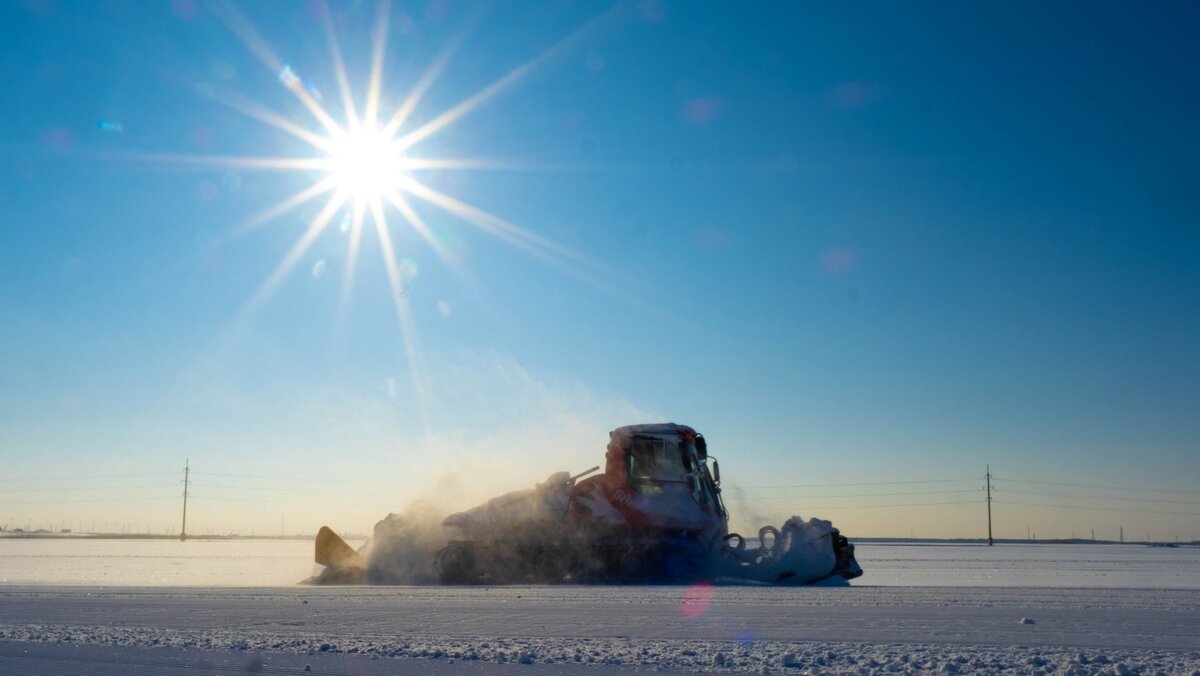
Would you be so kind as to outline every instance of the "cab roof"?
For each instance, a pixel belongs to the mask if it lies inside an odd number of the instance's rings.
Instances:
[[[618,428],[610,432],[610,438],[630,438],[636,436],[645,436],[678,439],[681,433],[697,434],[695,430],[689,426],[669,423],[658,423],[631,425]]]

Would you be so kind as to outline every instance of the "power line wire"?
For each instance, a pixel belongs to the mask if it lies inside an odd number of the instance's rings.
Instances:
[[[193,471],[193,475],[216,477],[268,480],[293,481],[323,483],[339,483],[396,486],[427,486],[430,482],[416,483],[407,483],[384,481],[370,481],[339,479],[335,479],[322,477],[318,478],[304,477],[289,477],[269,475],[255,475],[205,472]]]
[[[1126,501],[1158,503],[1200,506],[1200,502],[1194,501],[1128,497],[1104,496],[1073,494],[1067,494],[1009,490],[998,491],[1004,494],[1015,494],[1045,497],[1072,498],[1114,501]]]
[[[982,489],[962,489],[960,490],[932,491],[898,492],[821,495],[806,495],[753,496],[742,498],[749,500],[794,499],[802,499],[809,498],[813,499],[832,498],[865,497],[905,496],[916,495],[942,495],[981,492]]]
[[[767,485],[731,485],[730,488],[753,489],[789,488],[812,488],[835,487],[869,486],[921,484],[934,483],[974,482],[981,481],[982,477],[963,479],[942,479],[899,481],[865,482],[835,483],[807,484]]]
[[[193,481],[191,485],[203,488],[213,488],[237,490],[298,493],[311,494],[349,495],[360,496],[385,497],[393,497],[394,493],[365,493],[356,491],[352,492],[346,491],[325,491],[318,489],[296,488],[275,488],[259,486],[239,486],[223,484],[213,484],[199,483]]]
[[[905,507],[916,507],[967,504],[980,504],[980,500],[971,500],[967,501],[932,502],[924,503],[909,503],[887,504],[853,505],[807,505],[805,510],[826,509],[830,510],[843,509],[859,509],[882,508]]]
[[[173,487],[175,483],[167,484],[147,484],[131,486],[82,486],[55,488],[4,489],[5,494],[15,493],[56,492],[89,491],[118,490],[137,490],[149,488],[156,488]]]
[[[179,475],[182,471],[174,471],[170,472],[135,473],[123,474],[93,475],[61,476],[56,475],[52,476],[37,477],[20,474],[0,477],[0,482],[20,482],[71,481],[139,477]]]
[[[83,499],[58,500],[48,501],[32,501],[0,502],[1,506],[32,505],[54,505],[70,503],[102,503],[122,501],[165,500],[175,500],[179,498],[179,494],[174,496],[156,497],[137,497],[115,498]]]
[[[1200,490],[1153,488],[1107,485],[1070,483],[1036,480],[1010,479],[998,479],[1001,481],[1007,481],[1017,483],[1024,483],[1045,485],[1075,487],[1084,488],[1108,489],[1151,492],[1170,493],[1200,494]]]
[[[190,496],[189,500],[251,503],[292,505],[338,507],[369,508],[389,509],[396,508],[395,504],[388,505],[382,504],[356,504],[334,503],[320,503],[303,500],[269,500],[250,498],[230,498],[203,496]]]
[[[1073,509],[1096,511],[1104,511],[1128,513],[1138,513],[1168,515],[1179,515],[1200,517],[1200,512],[1185,512],[1112,508],[1054,504],[1007,501],[1003,501],[1002,504],[1041,507]]]

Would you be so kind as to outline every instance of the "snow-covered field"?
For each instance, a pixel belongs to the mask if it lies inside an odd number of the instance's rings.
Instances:
[[[189,586],[286,586],[309,577],[321,568],[313,564],[313,542],[298,540],[146,540],[20,539],[0,538],[0,585]],[[1138,545],[999,545],[990,548],[979,544],[936,544],[858,543],[856,556],[866,572],[854,585],[915,586],[1016,586],[1149,588],[1200,588],[1200,547],[1149,547]]]
[[[293,540],[191,540],[184,542],[163,539],[145,540],[64,538],[60,539],[0,539],[0,585],[197,586],[270,586],[291,585],[310,576],[320,567],[313,563],[313,541]]]
[[[636,670],[861,673],[887,672],[1136,673],[1200,674],[1200,550],[1128,546],[927,546],[863,544],[858,552],[867,575],[844,588],[683,587],[467,587],[324,588],[283,586],[312,573],[309,542],[41,541],[0,539],[0,674],[31,674],[316,673],[556,673],[565,667],[599,673]]]
[[[1002,544],[990,547],[980,544],[927,545],[864,543],[856,546],[858,558],[866,573],[856,584],[920,586],[1161,588],[1200,589],[1200,547],[1150,547],[1142,545],[1016,545]]]

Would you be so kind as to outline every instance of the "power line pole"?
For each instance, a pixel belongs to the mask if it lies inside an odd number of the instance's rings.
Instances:
[[[988,538],[987,542],[988,546],[993,546],[992,515],[991,507],[992,499],[990,493],[991,488],[990,465],[987,465],[987,471],[985,477],[986,485],[985,483],[988,524]]]
[[[183,498],[183,509],[181,533],[180,537],[181,541],[186,541],[186,526],[187,504],[190,469],[190,461],[185,460],[185,484]]]

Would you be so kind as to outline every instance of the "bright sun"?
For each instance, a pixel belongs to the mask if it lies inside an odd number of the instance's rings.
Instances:
[[[355,101],[337,39],[332,11],[327,7],[322,14],[338,96],[327,98],[286,63],[232,3],[214,3],[213,12],[277,77],[279,81],[311,115],[316,125],[279,114],[254,100],[220,88],[205,87],[207,95],[307,144],[314,151],[310,157],[170,156],[166,158],[249,169],[296,171],[316,176],[314,182],[241,224],[229,237],[236,237],[323,197],[325,204],[305,219],[309,225],[239,314],[251,316],[305,257],[332,222],[348,235],[341,259],[343,307],[347,304],[364,232],[374,231],[402,326],[408,324],[406,283],[391,227],[406,226],[466,283],[472,284],[470,277],[423,217],[415,202],[433,207],[599,288],[611,291],[611,286],[582,268],[602,269],[594,260],[438,190],[425,182],[422,175],[436,171],[521,168],[522,164],[477,158],[422,157],[416,146],[465,117],[526,77],[530,72],[616,12],[615,8],[600,14],[541,53],[443,111],[413,125],[413,113],[466,38],[466,31],[450,41],[398,102],[385,102],[383,76],[391,4],[380,2],[370,42],[370,65],[365,100]],[[323,258],[316,263],[323,272],[327,266]]]
[[[419,405],[424,406],[423,384],[408,289],[417,267],[404,261],[410,243],[393,237],[393,227],[406,227],[430,248],[466,284],[474,289],[473,278],[421,214],[425,208],[435,208],[600,289],[613,292],[613,286],[592,274],[603,267],[586,256],[438,190],[424,181],[423,175],[435,171],[519,168],[523,165],[478,158],[422,157],[417,145],[438,134],[523,79],[527,74],[616,12],[620,3],[532,58],[450,107],[413,125],[413,113],[466,37],[465,31],[448,43],[397,104],[384,101],[383,65],[385,61],[390,5],[386,0],[380,3],[370,45],[371,58],[365,100],[355,101],[336,36],[334,17],[327,7],[322,15],[338,97],[326,99],[313,84],[302,79],[274,50],[232,3],[213,3],[212,10],[313,117],[307,122],[277,113],[260,102],[215,86],[202,89],[209,96],[307,144],[310,156],[163,156],[168,161],[188,161],[209,166],[316,174],[314,182],[249,219],[229,234],[233,239],[323,197],[324,205],[306,215],[307,227],[238,314],[237,323],[248,321],[305,258],[333,222],[346,237],[336,256],[341,272],[339,322],[348,306],[364,234],[372,232],[384,265]],[[313,276],[325,276],[329,263],[323,257],[313,264]]]
[[[327,153],[326,170],[335,188],[360,207],[365,207],[382,199],[395,189],[404,176],[405,165],[402,153],[396,146],[394,138],[372,123],[353,129],[334,141]]]

